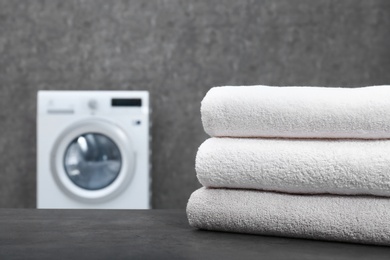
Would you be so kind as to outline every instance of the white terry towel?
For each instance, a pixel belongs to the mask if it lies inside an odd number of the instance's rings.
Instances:
[[[390,140],[351,140],[293,139],[210,138],[200,146],[196,157],[196,170],[198,179],[204,187],[256,189],[292,193],[323,193],[356,195],[357,194],[366,194],[382,196],[390,196]]]
[[[211,88],[202,101],[201,110],[202,120],[205,131],[211,136],[268,137],[311,138],[362,138],[367,139],[390,138],[390,86],[376,86],[360,88],[335,88],[313,87],[280,87],[258,86],[234,87],[229,86]]]
[[[294,195],[244,190],[212,189],[200,188],[191,195],[187,207],[187,214],[190,225],[196,228],[210,230],[247,233],[267,235],[329,240],[385,245],[390,245],[390,200],[385,198],[356,196],[308,195]]]

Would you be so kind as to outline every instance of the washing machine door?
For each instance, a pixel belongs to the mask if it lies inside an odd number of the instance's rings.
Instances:
[[[69,127],[60,135],[53,147],[51,165],[53,176],[60,188],[68,195],[76,199],[93,203],[108,200],[114,197],[127,188],[134,174],[135,164],[135,152],[129,136],[119,127],[113,123],[101,120],[85,120]]]

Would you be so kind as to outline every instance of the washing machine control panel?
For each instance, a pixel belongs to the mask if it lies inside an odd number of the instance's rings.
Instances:
[[[147,91],[97,91],[93,93],[93,97],[91,97],[91,91],[80,91],[76,93],[73,91],[43,91],[38,93],[40,100],[44,100],[38,106],[38,114],[64,114],[62,115],[70,114],[99,114],[103,115],[116,114],[114,115],[123,114],[149,114],[149,97]]]

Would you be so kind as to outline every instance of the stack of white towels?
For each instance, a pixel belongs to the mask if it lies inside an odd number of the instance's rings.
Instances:
[[[190,225],[198,229],[329,240],[386,245],[390,245],[390,86],[377,86],[358,88],[286,87],[249,86],[245,87],[216,87],[211,89],[202,101],[201,112],[204,129],[211,137],[200,146],[196,158],[196,170],[198,179],[203,186],[192,194],[187,205],[187,214]]]

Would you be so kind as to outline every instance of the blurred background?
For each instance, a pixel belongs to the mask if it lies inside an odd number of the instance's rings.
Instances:
[[[152,119],[152,204],[154,208],[184,208],[191,193],[200,186],[196,179],[194,164],[197,148],[207,137],[202,128],[199,109],[202,98],[211,86],[228,85],[309,85],[354,87],[390,83],[390,1],[382,0],[365,1],[353,0],[340,1],[334,0],[295,0],[241,1],[231,0],[217,1],[143,0],[123,1],[62,0],[42,1],[2,0],[0,4],[0,121],[1,128],[0,143],[0,207],[36,207],[36,90],[149,90],[151,95]]]

